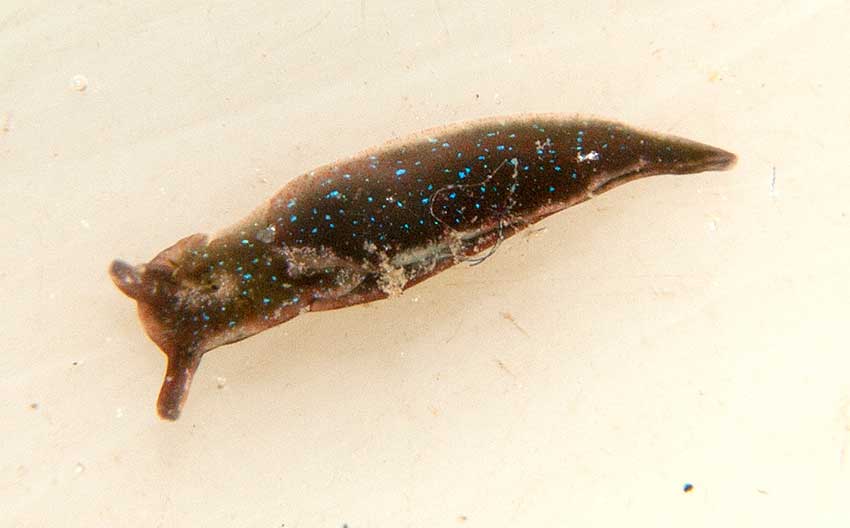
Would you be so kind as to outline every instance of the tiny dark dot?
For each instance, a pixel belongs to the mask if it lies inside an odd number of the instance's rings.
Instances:
[[[685,483],[683,487],[683,491],[686,493],[687,493],[691,492],[694,488],[694,486],[690,483]]]
[[[39,406],[38,403],[37,403],[34,402],[29,405],[30,409],[37,410]]]

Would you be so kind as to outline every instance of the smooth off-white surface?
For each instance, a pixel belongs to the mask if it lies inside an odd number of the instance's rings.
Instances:
[[[0,6],[0,212],[2,308],[0,374],[0,526],[492,527],[497,526],[850,526],[850,189],[847,158],[850,144],[850,9],[846,2],[544,2],[358,1],[217,2],[4,2]],[[312,314],[205,356],[181,420],[163,423],[154,412],[165,359],[141,331],[132,302],[115,289],[105,272],[112,258],[143,262],[184,235],[226,228],[300,173],[403,134],[453,121],[523,112],[563,112],[600,116],[713,144],[740,155],[732,172],[652,178],[627,185],[541,222],[542,230],[512,238],[480,267],[458,266],[394,299],[334,312]]]

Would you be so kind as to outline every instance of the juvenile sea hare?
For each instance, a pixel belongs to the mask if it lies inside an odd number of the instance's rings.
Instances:
[[[329,310],[373,301],[394,295],[462,261],[477,262],[503,240],[547,216],[634,179],[660,174],[680,174],[729,169],[736,161],[734,154],[696,142],[637,130],[618,123],[553,115],[535,115],[482,120],[429,130],[338,161],[295,178],[245,220],[211,239],[205,234],[188,235],[147,263],[133,266],[116,259],[109,270],[118,289],[137,301],[139,317],[148,335],[169,358],[158,402],[158,415],[171,421],[179,417],[193,376],[204,353],[222,345],[238,341],[309,311]]]

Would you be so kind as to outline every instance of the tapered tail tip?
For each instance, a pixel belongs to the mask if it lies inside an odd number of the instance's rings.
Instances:
[[[732,168],[737,164],[738,158],[735,154],[721,149],[713,149],[713,152],[708,157],[706,164],[709,168],[706,170],[723,171],[728,170]]]
[[[683,145],[677,160],[673,163],[672,173],[684,174],[713,171],[725,171],[734,167],[738,159],[736,155],[725,150],[711,146],[695,142],[688,142]]]

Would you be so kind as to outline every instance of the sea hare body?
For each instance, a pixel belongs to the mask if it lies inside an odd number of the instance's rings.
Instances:
[[[323,167],[295,179],[246,220],[211,239],[201,233],[184,238],[146,264],[132,266],[120,261],[113,261],[110,272],[117,286],[138,303],[139,316],[147,333],[169,358],[157,406],[161,418],[177,419],[193,376],[204,352],[247,337],[305,312],[340,308],[392,296],[453,265],[492,249],[497,243],[545,217],[633,179],[660,174],[678,174],[727,169],[735,163],[734,154],[689,140],[639,131],[617,123],[549,115],[538,115],[479,121],[426,131]]]

